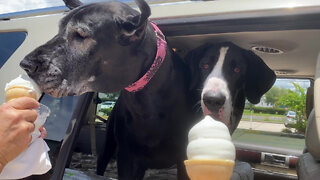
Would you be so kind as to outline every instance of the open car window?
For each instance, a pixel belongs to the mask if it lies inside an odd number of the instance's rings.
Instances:
[[[232,136],[233,141],[240,151],[244,149],[251,151],[258,151],[260,156],[255,160],[250,162],[253,168],[264,170],[272,168],[274,172],[296,176],[295,164],[289,164],[302,154],[305,148],[305,132],[307,123],[308,111],[311,107],[307,105],[312,97],[307,97],[307,92],[313,82],[309,79],[277,79],[274,85],[261,99],[260,103],[254,105],[248,102],[246,102],[244,113],[238,127]]]

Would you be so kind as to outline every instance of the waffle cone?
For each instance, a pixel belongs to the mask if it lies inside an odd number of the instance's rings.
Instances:
[[[20,86],[14,86],[12,87],[11,87],[7,89],[5,94],[6,98],[6,102],[7,102],[14,99],[21,97],[30,97],[35,99],[36,100],[37,100],[37,96],[36,93],[28,88]]]
[[[185,161],[184,161],[186,168],[188,174],[191,180],[230,180],[231,177],[233,172],[234,162],[235,161],[225,160],[187,160]]]

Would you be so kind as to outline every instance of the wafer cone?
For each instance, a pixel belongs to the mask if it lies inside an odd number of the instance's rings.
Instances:
[[[5,93],[6,98],[6,102],[7,102],[14,99],[21,97],[30,97],[35,99],[36,100],[37,100],[37,96],[36,92],[35,92],[32,90],[28,88],[21,86],[13,86],[9,88],[8,88]]]
[[[188,160],[184,161],[186,168],[188,174],[191,180],[230,180],[231,177],[233,172],[234,162],[235,161],[225,160],[204,160],[200,159],[202,160]]]

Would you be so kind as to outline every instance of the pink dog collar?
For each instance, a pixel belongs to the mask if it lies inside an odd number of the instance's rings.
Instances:
[[[151,22],[152,25],[155,31],[157,38],[157,51],[156,56],[153,63],[148,71],[138,80],[127,87],[125,89],[129,92],[136,92],[144,88],[147,84],[152,78],[155,74],[163,62],[165,58],[166,54],[166,50],[167,44],[165,40],[165,37],[161,31],[156,25],[155,23]]]

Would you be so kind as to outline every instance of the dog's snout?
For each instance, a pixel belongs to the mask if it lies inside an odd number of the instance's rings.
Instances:
[[[226,96],[221,93],[216,91],[208,91],[204,93],[203,97],[203,101],[207,108],[211,111],[218,111],[224,104],[226,100]]]
[[[31,73],[33,73],[37,71],[38,67],[38,66],[33,64],[30,60],[26,59],[22,60],[20,63],[20,67],[24,69],[28,74]]]

